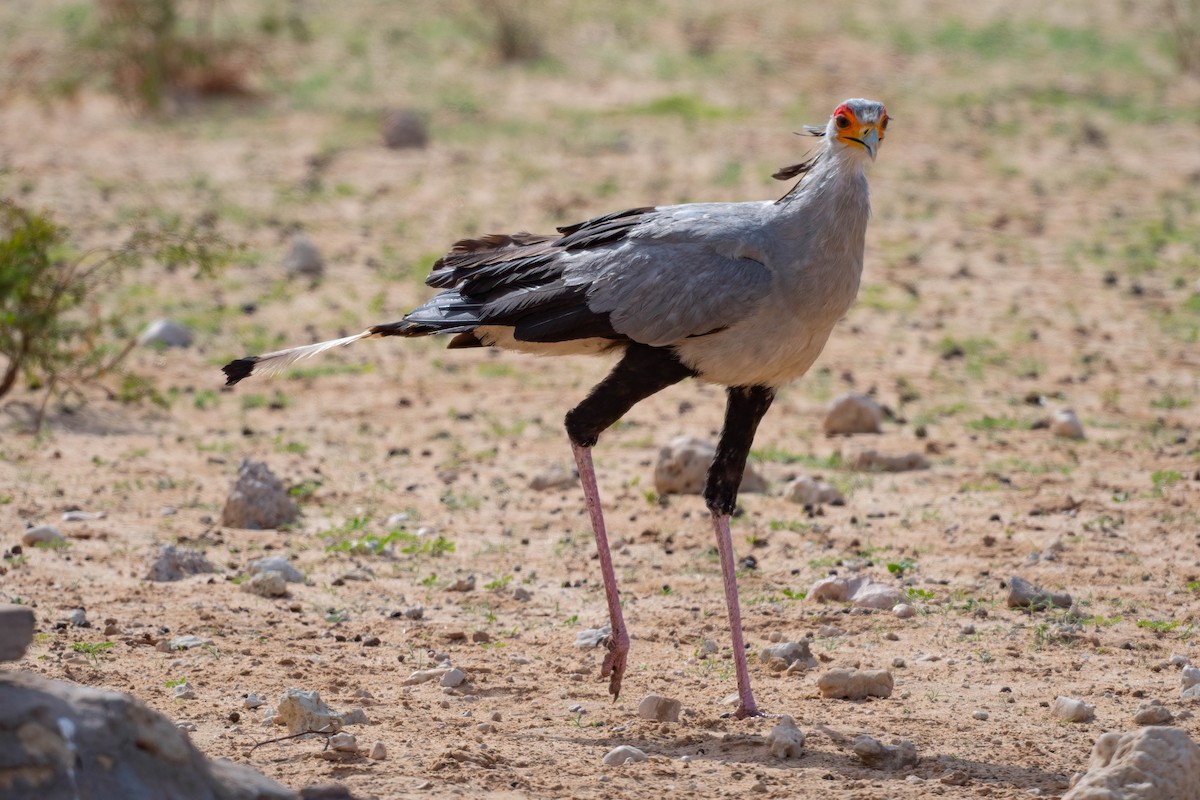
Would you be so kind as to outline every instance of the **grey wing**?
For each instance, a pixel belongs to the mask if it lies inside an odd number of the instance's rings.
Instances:
[[[708,243],[692,241],[638,241],[634,240],[603,255],[604,264],[591,272],[587,303],[589,310],[607,316],[613,329],[633,340],[654,346],[665,346],[730,327],[752,315],[772,289],[771,273],[755,252],[741,247],[715,247]],[[566,279],[571,282],[573,270],[568,269]]]

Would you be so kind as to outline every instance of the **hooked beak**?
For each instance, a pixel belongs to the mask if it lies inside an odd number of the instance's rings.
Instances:
[[[876,158],[879,144],[879,133],[876,127],[872,126],[864,129],[861,133],[859,137],[842,137],[849,141],[854,142],[862,146],[868,153],[873,162]]]

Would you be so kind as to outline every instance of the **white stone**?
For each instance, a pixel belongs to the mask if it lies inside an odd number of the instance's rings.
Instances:
[[[255,574],[241,584],[241,591],[251,593],[268,598],[285,596],[288,592],[286,580],[281,573],[272,570]]]
[[[448,688],[455,688],[463,684],[467,679],[466,673],[462,670],[458,668],[451,668],[444,673],[440,679],[440,686]]]
[[[356,738],[352,733],[340,732],[335,734],[328,739],[329,746],[333,751],[343,752],[356,753],[358,749]]]
[[[647,760],[648,756],[644,752],[637,748],[629,745],[621,745],[608,752],[603,758],[603,764],[610,766],[622,766],[631,763],[635,763]]]
[[[278,572],[288,583],[300,583],[304,582],[304,575],[284,556],[274,556],[252,560],[247,566],[247,572],[252,575],[264,572]]]
[[[812,657],[808,642],[793,642],[789,641],[771,645],[764,648],[759,655],[762,663],[768,663],[775,658],[783,659],[787,667],[795,663],[800,663],[804,666],[811,668],[816,666],[818,662]]]
[[[906,619],[914,617],[917,613],[917,609],[912,605],[905,603],[900,603],[892,608],[892,612],[897,618]]]
[[[773,727],[766,738],[766,742],[772,755],[781,759],[793,759],[802,757],[805,735],[797,727],[791,716],[784,715],[779,723]]]
[[[448,667],[439,667],[414,671],[408,678],[402,681],[402,685],[409,686],[424,683],[432,680],[439,679],[451,669]]]
[[[891,695],[893,688],[893,677],[888,670],[865,670],[842,668],[834,668],[821,675],[818,680],[818,688],[824,698],[842,698],[852,700],[857,700],[872,696],[885,698]]]
[[[168,319],[158,319],[148,325],[138,336],[138,344],[145,346],[171,347],[188,348],[193,342],[193,333],[188,327]]]
[[[801,476],[789,482],[784,488],[784,497],[793,502],[803,505],[844,505],[845,499],[841,492],[831,484],[817,480],[808,476]]]
[[[283,259],[283,269],[290,276],[301,276],[313,278],[318,278],[323,274],[324,268],[323,260],[318,250],[312,241],[302,233],[294,235],[288,252]]]
[[[681,709],[681,701],[650,694],[643,698],[639,705],[637,714],[640,718],[662,722],[678,722]]]
[[[1094,707],[1087,704],[1081,700],[1058,695],[1051,709],[1051,714],[1055,717],[1069,722],[1082,723],[1091,722],[1094,718]]]
[[[387,757],[387,752],[385,743],[381,740],[377,740],[373,743],[368,757],[373,760],[385,760]]]
[[[1085,438],[1083,426],[1073,410],[1065,408],[1054,413],[1050,423],[1050,432],[1057,437],[1077,440]]]
[[[33,547],[39,545],[52,545],[60,543],[64,541],[63,537],[60,532],[55,526],[49,525],[40,525],[26,529],[22,534],[21,542],[24,547]]]
[[[826,435],[865,433],[880,433],[882,429],[883,410],[870,396],[858,393],[848,393],[835,398],[830,404],[822,427]]]
[[[308,732],[332,732],[340,726],[339,718],[321,699],[318,691],[289,688],[282,693],[278,708],[279,723],[287,726],[290,734]]]
[[[707,441],[688,436],[678,436],[660,450],[654,471],[655,489],[660,495],[673,494],[699,494],[703,492],[708,471],[716,452],[715,446]],[[751,464],[747,463],[740,488],[741,493],[756,493],[765,492],[767,488],[766,482]]]
[[[1145,703],[1140,704],[1133,717],[1134,722],[1139,725],[1158,725],[1169,724],[1173,718],[1172,711],[1157,701],[1152,700]]]
[[[1194,800],[1200,797],[1200,749],[1184,730],[1178,728],[1149,726],[1126,734],[1111,732],[1102,734],[1095,743],[1087,770],[1061,800]]]

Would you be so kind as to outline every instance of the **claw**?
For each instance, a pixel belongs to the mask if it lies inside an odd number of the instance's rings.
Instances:
[[[609,692],[615,700],[619,698],[622,680],[626,667],[626,663],[629,646],[627,638],[623,644],[616,637],[608,636],[603,643],[608,651],[602,664],[601,677],[609,677]]]

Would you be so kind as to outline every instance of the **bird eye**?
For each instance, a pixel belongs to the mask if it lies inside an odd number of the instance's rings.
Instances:
[[[838,128],[843,129],[848,128],[851,124],[849,119],[844,115],[839,114],[835,118],[835,123]]]

